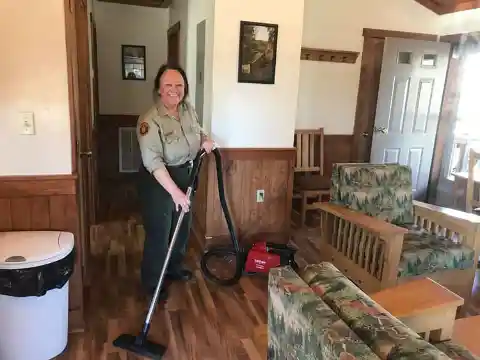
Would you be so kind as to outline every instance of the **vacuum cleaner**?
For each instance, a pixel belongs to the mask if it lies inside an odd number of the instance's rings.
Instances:
[[[266,273],[273,267],[289,265],[296,269],[298,268],[294,260],[295,249],[287,246],[265,242],[259,242],[246,249],[242,249],[239,244],[227,204],[224,191],[223,174],[221,155],[217,147],[212,150],[215,157],[219,195],[224,216],[226,220],[232,243],[231,247],[218,246],[209,248],[203,255],[201,261],[201,269],[206,278],[220,285],[232,285],[238,282],[243,274]],[[114,346],[133,353],[150,359],[161,360],[167,350],[166,346],[151,341],[147,338],[155,308],[157,304],[159,295],[163,285],[166,273],[185,213],[182,209],[176,224],[154,294],[151,300],[147,315],[143,324],[141,332],[137,335],[127,334],[122,334],[113,341]],[[236,261],[236,269],[235,274],[232,278],[224,279],[217,278],[208,270],[207,263],[212,256],[227,257],[234,254]],[[190,200],[198,184],[198,174],[206,152],[202,149],[194,160],[186,195]]]
[[[217,148],[213,152],[215,158],[219,198],[231,240],[231,245],[227,246],[221,245],[214,245],[205,250],[200,262],[202,272],[205,278],[221,286],[229,286],[237,284],[243,275],[251,275],[261,273],[267,274],[271,268],[290,265],[297,272],[298,266],[294,258],[296,251],[297,250],[287,245],[263,241],[254,243],[247,247],[240,247],[235,231],[230,214],[225,196],[221,155]],[[216,276],[209,270],[208,265],[209,260],[214,257],[220,258],[226,262],[232,255],[236,260],[235,274],[229,278],[220,278]]]

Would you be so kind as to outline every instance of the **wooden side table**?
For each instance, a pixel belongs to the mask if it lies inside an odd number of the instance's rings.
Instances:
[[[464,346],[476,356],[480,356],[480,315],[457,319],[454,326],[452,341],[456,343],[460,344]]]
[[[416,280],[383,290],[372,295],[370,297],[387,311],[410,327],[411,329],[420,334],[424,334],[425,340],[442,341],[451,339],[453,331],[457,309],[464,304],[464,299],[429,278],[425,278]]]

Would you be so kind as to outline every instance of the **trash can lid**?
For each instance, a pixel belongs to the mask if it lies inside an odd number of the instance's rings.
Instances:
[[[0,269],[20,269],[36,267],[52,263],[62,259],[70,253],[74,246],[74,237],[72,233],[57,231],[14,231],[10,232],[0,232]]]

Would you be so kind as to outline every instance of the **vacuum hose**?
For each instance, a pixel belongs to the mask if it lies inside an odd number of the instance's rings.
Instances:
[[[228,207],[225,195],[224,186],[222,162],[220,151],[216,147],[212,152],[215,158],[219,197],[221,205],[226,222],[233,247],[229,246],[214,246],[205,251],[201,259],[201,270],[206,278],[222,286],[229,286],[238,283],[243,273],[243,267],[246,257],[246,252],[241,249],[237,238],[231,216]],[[234,276],[226,279],[221,279],[213,275],[209,270],[207,266],[208,261],[212,256],[225,258],[232,255],[236,257],[236,267]],[[198,174],[205,152],[203,151],[198,153],[193,165],[192,174],[191,172],[192,181],[198,181]]]

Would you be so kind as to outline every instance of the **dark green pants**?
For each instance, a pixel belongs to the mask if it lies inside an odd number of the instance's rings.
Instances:
[[[180,211],[175,211],[175,205],[170,195],[145,168],[141,168],[138,184],[138,191],[145,233],[145,238],[143,256],[141,268],[141,277],[144,288],[154,288],[158,281],[168,249],[169,243],[174,231]],[[192,209],[185,215],[177,238],[175,247],[167,270],[167,274],[181,269],[187,246],[192,220]],[[191,166],[185,165],[176,167],[167,167],[172,179],[182,191],[186,192],[188,185]]]

